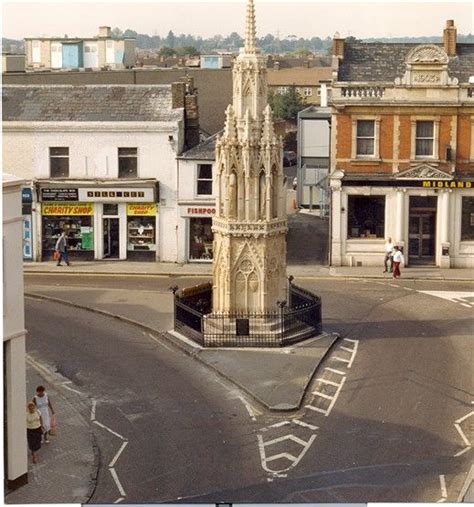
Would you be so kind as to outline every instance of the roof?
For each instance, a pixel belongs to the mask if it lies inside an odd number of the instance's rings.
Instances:
[[[184,117],[183,109],[172,109],[171,86],[167,85],[45,85],[39,86],[29,85],[7,86],[2,89],[3,121],[112,121],[116,122],[125,121],[161,121],[178,121]]]
[[[24,39],[25,41],[29,40],[50,41],[54,41],[59,42],[61,41],[67,43],[75,43],[83,41],[88,41],[111,40],[136,40],[136,37],[115,37],[109,36],[105,37],[101,36],[85,37],[63,37],[54,36],[50,37],[25,37]]]
[[[315,86],[322,80],[327,81],[332,79],[332,67],[321,67],[301,68],[290,68],[277,70],[273,69],[267,69],[267,81],[269,86],[289,86],[293,85],[300,86]]]
[[[208,138],[192,148],[181,154],[179,158],[183,159],[202,160],[215,161],[215,156],[216,142],[218,135],[222,133],[221,131]]]
[[[346,43],[344,47],[344,58],[340,64],[338,75],[338,81],[370,82],[393,82],[396,77],[402,77],[406,69],[405,61],[409,52],[421,44],[409,43]],[[448,70],[449,76],[458,78],[460,83],[467,83],[470,75],[474,74],[474,44],[457,44],[455,57],[449,57]],[[443,47],[442,43],[436,46]]]
[[[307,66],[311,67],[328,67],[332,65],[332,56],[315,56],[303,58],[299,57],[287,57],[285,56],[279,57],[275,55],[270,55],[267,64],[268,68],[275,68],[275,62],[278,62],[280,66],[280,69],[286,68],[303,67]]]

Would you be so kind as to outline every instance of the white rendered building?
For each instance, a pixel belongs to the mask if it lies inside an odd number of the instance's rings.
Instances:
[[[25,347],[24,298],[22,258],[22,224],[21,201],[21,187],[24,182],[16,177],[3,173],[3,310],[4,319],[3,328],[4,388],[4,416],[6,423],[4,430],[6,447],[5,452],[5,467],[4,471],[7,487],[13,489],[26,483],[28,470],[27,457],[26,422],[26,390]]]

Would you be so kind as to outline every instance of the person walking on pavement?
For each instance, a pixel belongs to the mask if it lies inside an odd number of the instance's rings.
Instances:
[[[40,412],[42,419],[43,433],[44,437],[44,441],[47,445],[49,442],[49,436],[51,429],[51,420],[50,411],[52,415],[55,413],[48,395],[46,392],[44,387],[41,385],[36,388],[36,394],[33,399],[34,403]]]
[[[390,236],[384,246],[385,253],[384,266],[385,267],[384,272],[388,272],[392,273],[393,269],[393,261],[394,245]],[[387,265],[387,264],[389,263],[389,269]]]
[[[56,243],[55,248],[55,250],[59,253],[59,257],[57,262],[57,266],[61,266],[61,261],[64,260],[68,266],[70,265],[67,248],[67,236],[65,231],[62,231],[62,232]]]
[[[401,276],[400,269],[400,264],[404,261],[404,257],[399,247],[398,246],[394,246],[393,263],[393,279],[399,278]]]
[[[36,453],[40,450],[43,430],[42,425],[43,424],[41,415],[34,402],[30,401],[27,405],[26,421],[27,433],[27,438],[28,446],[31,452],[32,461],[36,465],[37,461]]]

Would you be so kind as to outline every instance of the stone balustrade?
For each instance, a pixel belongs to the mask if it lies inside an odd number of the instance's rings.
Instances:
[[[385,87],[377,86],[352,86],[348,87],[343,87],[341,90],[341,96],[345,98],[371,98],[369,99],[378,98],[382,98],[385,94]]]

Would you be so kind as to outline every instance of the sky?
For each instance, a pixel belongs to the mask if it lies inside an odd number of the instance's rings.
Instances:
[[[171,30],[176,34],[183,33],[208,37],[218,34],[227,35],[234,31],[244,36],[245,0],[205,0],[143,1],[133,2],[117,0],[76,2],[72,1],[53,2],[41,0],[3,0],[2,5],[2,36],[15,39],[39,36],[76,36],[83,37],[97,35],[98,26],[103,25],[125,29],[129,28],[140,33],[164,36]],[[378,0],[370,0],[365,2],[332,0],[331,2],[316,0],[290,1],[278,0],[255,0],[258,37],[270,33],[281,38],[291,35],[306,37],[332,37],[336,31],[343,37],[351,35],[359,38],[380,37],[441,35],[447,19],[454,19],[459,34],[474,33],[474,1],[409,1],[385,2]]]

